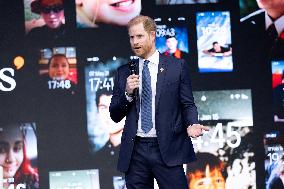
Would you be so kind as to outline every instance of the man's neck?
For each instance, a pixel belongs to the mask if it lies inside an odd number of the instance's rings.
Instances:
[[[171,49],[168,51],[172,54],[176,52],[177,50],[177,48],[173,49]]]
[[[274,21],[281,17],[283,14],[284,16],[284,10],[281,6],[281,9],[278,9],[274,10],[276,9],[271,9],[267,10],[267,13],[272,20]]]
[[[156,52],[156,48],[155,47],[151,49],[151,51],[148,53],[146,57],[144,57],[144,59],[149,59],[149,57],[151,57]],[[142,58],[143,58],[143,57]]]

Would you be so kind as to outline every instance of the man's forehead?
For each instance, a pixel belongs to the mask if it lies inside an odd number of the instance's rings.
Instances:
[[[144,29],[143,23],[138,23],[140,24],[131,25],[133,26],[129,27],[129,33],[132,32],[138,32],[139,31],[140,32],[144,32],[145,31],[145,27]]]

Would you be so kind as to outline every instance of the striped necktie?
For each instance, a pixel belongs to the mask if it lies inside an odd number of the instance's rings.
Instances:
[[[142,72],[142,87],[141,106],[141,127],[144,132],[144,133],[148,133],[152,128],[153,127],[152,118],[152,98],[151,79],[150,72],[148,66],[148,65],[150,61],[145,59]]]

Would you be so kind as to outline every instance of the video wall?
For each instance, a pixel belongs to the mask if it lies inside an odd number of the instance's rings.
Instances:
[[[115,77],[116,69],[136,58],[131,51],[126,25],[130,19],[140,14],[152,17],[157,24],[156,41],[156,48],[162,54],[185,60],[189,66],[195,102],[198,109],[200,123],[211,129],[202,136],[192,140],[198,161],[183,165],[190,189],[199,189],[208,187],[230,189],[272,189],[284,186],[284,134],[284,8],[277,14],[276,7],[284,7],[283,0],[264,1],[260,0],[134,0],[113,1],[83,0],[20,0],[19,1],[0,1],[0,178],[0,188],[9,189],[126,189],[124,175],[116,170],[117,160],[125,119],[118,123],[113,122],[110,118],[109,110]]]

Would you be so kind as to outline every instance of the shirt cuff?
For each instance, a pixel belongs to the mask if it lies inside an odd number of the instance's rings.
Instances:
[[[132,102],[133,98],[134,97],[132,97],[128,95],[127,96],[127,92],[125,92],[125,95],[128,102]]]

